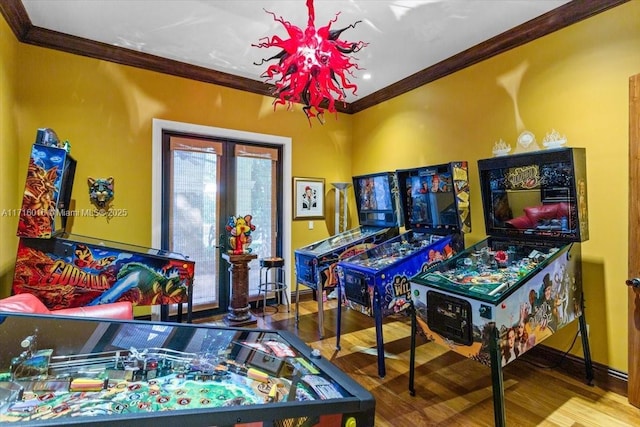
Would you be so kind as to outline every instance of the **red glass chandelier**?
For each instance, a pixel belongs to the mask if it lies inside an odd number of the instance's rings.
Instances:
[[[355,95],[358,87],[348,79],[353,75],[353,71],[360,69],[351,54],[368,45],[364,41],[350,42],[339,39],[342,32],[357,25],[361,20],[339,30],[331,30],[331,25],[337,21],[339,13],[327,25],[316,30],[313,0],[306,0],[309,15],[307,27],[303,30],[271,12],[264,10],[284,26],[289,38],[283,39],[276,35],[260,39],[258,44],[252,44],[253,47],[266,48],[276,47],[281,49],[279,53],[254,65],[260,65],[277,59],[277,63],[270,65],[262,75],[266,82],[274,82],[274,110],[279,105],[285,105],[290,109],[293,103],[303,103],[303,111],[309,120],[315,116],[323,124],[323,114],[325,110],[336,114],[335,102],[345,102],[346,90],[350,90]]]

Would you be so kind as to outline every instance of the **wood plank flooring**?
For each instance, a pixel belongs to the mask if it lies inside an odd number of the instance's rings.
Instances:
[[[369,317],[343,307],[341,343],[341,350],[336,352],[336,300],[330,300],[325,305],[324,321],[325,333],[324,339],[319,338],[317,318],[317,303],[313,301],[300,302],[300,321],[296,327],[293,305],[289,314],[281,304],[277,313],[258,316],[258,327],[292,331],[311,347],[320,349],[323,355],[373,394],[376,400],[376,427],[479,426],[494,426],[491,376],[489,368],[418,336],[416,359],[415,396],[411,396],[408,390],[410,339],[410,322],[406,316],[387,317],[384,322],[385,356],[387,375],[383,378],[378,378],[374,320]],[[522,357],[503,369],[507,426],[625,427],[640,426],[640,409],[630,405],[626,397],[569,377],[560,370],[535,366]]]

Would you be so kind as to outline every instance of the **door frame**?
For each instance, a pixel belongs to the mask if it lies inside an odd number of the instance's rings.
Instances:
[[[629,78],[629,175],[628,222],[628,279],[640,277],[640,145],[640,74]],[[628,294],[628,398],[630,404],[640,408],[640,289],[629,285]]]
[[[162,139],[164,131],[185,133],[204,136],[208,138],[231,139],[244,142],[262,143],[282,146],[282,157],[281,161],[282,167],[283,202],[282,217],[282,255],[285,260],[285,273],[287,278],[291,279],[292,263],[291,257],[292,251],[291,243],[292,213],[292,139],[288,137],[207,126],[152,118],[152,186],[151,227],[152,247],[161,248],[162,212]],[[160,306],[152,306],[152,319],[157,321],[160,317]],[[287,280],[289,284],[292,280]]]

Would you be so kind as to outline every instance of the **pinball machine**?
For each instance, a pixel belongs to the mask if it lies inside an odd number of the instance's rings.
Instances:
[[[359,222],[359,226],[295,250],[296,296],[296,324],[299,318],[298,309],[299,283],[315,290],[318,303],[318,320],[320,337],[324,337],[324,316],[323,291],[335,289],[339,282],[336,267],[339,261],[369,249],[399,234],[400,217],[399,212],[398,187],[394,172],[382,172],[372,174],[353,177],[354,190],[356,197]]]
[[[421,329],[428,339],[490,367],[493,383],[495,425],[505,426],[504,397],[502,368],[559,330],[577,320],[582,339],[588,382],[594,378],[584,311],[580,243],[588,239],[588,225],[586,165],[586,154],[583,148],[556,148],[535,152],[478,160],[485,225],[488,238],[413,277],[411,283],[414,305],[413,326]],[[413,394],[413,366],[415,359],[415,333],[412,344],[410,388]]]
[[[192,308],[192,288],[195,264],[184,255],[168,251],[72,234],[68,232],[67,220],[72,216],[93,214],[89,209],[81,211],[70,209],[76,161],[70,156],[68,144],[61,144],[53,129],[39,129],[31,151],[19,219],[17,235],[19,240],[12,290],[14,294],[27,292],[35,295],[51,310],[100,304],[126,300],[135,305],[159,305],[166,309],[169,304],[178,304],[178,319],[182,318],[182,303],[187,303],[187,320],[191,322]]]
[[[449,258],[464,248],[464,233],[471,230],[467,162],[451,162],[449,163],[396,171],[403,217],[405,232],[370,249],[339,262],[337,268],[340,281],[339,301],[343,290],[349,308],[373,317],[375,321],[379,377],[384,377],[386,373],[384,358],[384,345],[382,325],[383,317],[404,312],[410,305],[410,279],[416,274],[426,269],[432,264]],[[342,307],[337,308],[337,333],[336,346],[340,349]]]
[[[0,341],[4,344],[0,356],[0,424],[27,426],[109,426],[154,427],[160,425],[239,427],[287,426],[298,427],[368,427],[374,425],[375,400],[369,392],[288,331],[233,328],[165,322],[115,321],[82,318],[0,313]]]

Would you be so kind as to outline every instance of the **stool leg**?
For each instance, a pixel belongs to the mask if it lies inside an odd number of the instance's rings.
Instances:
[[[265,288],[265,292],[263,298],[263,312],[266,316],[266,313],[267,295],[269,288],[269,278],[270,268],[266,268],[265,275],[265,280],[264,284]]]
[[[258,298],[256,301],[256,309],[260,308],[259,307],[259,303],[261,299],[261,295],[263,286],[263,269],[261,266],[260,271],[260,275],[259,273],[260,280],[258,292]],[[263,306],[263,311],[262,315],[264,316],[264,303]]]
[[[290,304],[289,297],[287,295],[287,289],[285,286],[284,292],[284,296],[287,308],[287,312],[290,313]]]
[[[268,287],[265,283],[265,291],[263,297],[263,315],[266,315],[266,311],[267,297]]]
[[[286,304],[288,314],[290,311],[290,303],[288,295],[288,288],[286,282],[286,275],[284,270],[281,271],[282,277],[282,291]]]
[[[278,306],[283,303],[282,302],[282,288],[280,285],[280,278],[281,274],[280,272],[280,268],[277,268],[275,274],[273,278],[273,284],[274,296],[276,299],[276,304],[278,304]]]

